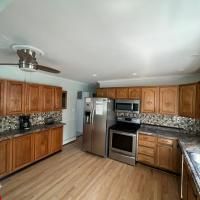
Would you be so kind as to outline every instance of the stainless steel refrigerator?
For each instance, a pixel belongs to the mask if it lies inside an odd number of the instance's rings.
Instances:
[[[89,152],[102,156],[107,157],[108,151],[108,137],[109,127],[113,125],[115,122],[114,103],[112,102],[114,101],[107,98],[85,98],[84,109],[84,113],[83,140],[83,150]]]

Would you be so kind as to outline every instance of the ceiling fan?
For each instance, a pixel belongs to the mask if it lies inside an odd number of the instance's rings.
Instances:
[[[12,65],[16,66],[18,65],[21,70],[24,71],[30,72],[34,72],[38,70],[40,70],[52,73],[59,73],[61,72],[57,70],[53,68],[52,68],[42,65],[38,64],[37,60],[36,59],[36,54],[39,55],[44,55],[44,52],[37,48],[32,46],[26,45],[14,45],[13,44],[12,49],[15,50],[19,58],[19,62],[17,63],[0,63],[0,65]]]

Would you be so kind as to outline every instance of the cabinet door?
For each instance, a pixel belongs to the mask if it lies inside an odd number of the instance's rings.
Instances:
[[[195,111],[196,95],[196,85],[194,84],[192,85],[184,85],[180,86],[180,91],[179,108],[180,116],[191,117],[195,117]]]
[[[12,151],[11,140],[4,140],[6,141],[1,141],[0,144],[0,177],[4,175],[5,175],[11,171],[11,165],[12,159],[11,161],[12,157],[11,158],[12,154]]]
[[[145,113],[154,113],[158,112],[158,106],[159,90],[160,89],[152,87],[154,88],[142,88],[142,112]]]
[[[7,81],[7,91],[6,100],[7,104],[6,111],[7,114],[20,114],[24,113],[25,109],[25,100],[24,96],[25,90],[25,84],[23,82],[13,81]]]
[[[25,166],[30,163],[34,160],[34,150],[33,135],[31,134],[29,135],[28,135],[17,137],[13,139],[13,170],[15,170],[24,166]]]
[[[117,88],[116,91],[116,98],[119,99],[128,99],[128,95],[129,97],[128,93],[129,94],[128,92],[128,88]]]
[[[189,175],[188,178],[188,186],[187,190],[188,196],[188,200],[198,200],[197,196],[197,192],[193,181],[191,175]]]
[[[197,111],[196,115],[199,120],[200,118],[200,82],[197,87],[197,94],[196,107],[196,113]]]
[[[36,84],[27,84],[26,87],[26,111],[27,113],[31,113],[40,112],[41,110],[41,105],[42,101],[41,94],[41,86]]]
[[[160,87],[160,99],[159,97],[160,103],[160,110],[159,110],[161,114],[167,114],[174,115],[178,114],[178,87],[176,86],[172,87]]]
[[[37,160],[42,158],[46,156],[50,153],[50,130],[45,130],[47,131],[42,131],[34,134],[34,141],[35,157],[34,155],[35,160]]]
[[[142,91],[141,88],[129,88],[129,99],[141,99],[141,95]]]
[[[54,88],[50,86],[43,86],[42,93],[43,91],[43,111],[47,112],[49,111],[53,111],[54,109]]]
[[[186,166],[184,161],[183,168],[183,180],[182,185],[183,183],[182,190],[183,200],[188,200],[188,177],[187,166]]]
[[[158,167],[169,170],[172,170],[172,156],[173,148],[171,146],[163,145],[158,144],[157,149],[157,161]]]
[[[55,87],[54,90],[54,110],[61,110],[62,108],[62,88],[58,87]]]
[[[116,97],[116,89],[114,88],[107,88],[107,97],[113,99],[117,98]]]
[[[0,116],[5,115],[5,106],[6,108],[5,101],[5,81],[1,80],[0,81]]]
[[[96,96],[99,97],[107,97],[107,89],[105,88],[99,88],[97,89],[96,90]]]
[[[63,134],[63,127],[60,127],[56,128],[52,128],[51,131],[51,153],[52,153],[62,150]]]

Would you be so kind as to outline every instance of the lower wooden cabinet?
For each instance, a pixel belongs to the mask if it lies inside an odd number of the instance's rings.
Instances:
[[[12,144],[11,140],[3,140],[5,141],[0,141],[0,177],[1,177],[7,174],[11,171],[12,165]]]
[[[63,131],[63,127],[59,127],[57,128],[52,128],[51,131],[51,140],[50,149],[51,153],[53,153],[61,150],[62,148],[63,134],[62,135]]]
[[[22,136],[14,138],[13,141],[13,170],[15,170],[17,169],[25,166],[32,162],[34,159],[34,141],[33,134],[29,134],[29,135]]]
[[[197,190],[195,186],[194,182],[191,175],[189,171],[186,163],[184,159],[183,168],[183,185],[182,190],[183,200],[199,200],[200,198],[197,192]]]
[[[42,131],[34,134],[34,150],[35,148],[34,159],[36,160],[40,159],[46,156],[50,153],[50,143],[51,131],[49,130],[45,130],[47,131]]]
[[[11,173],[31,164],[34,162],[46,157],[54,153],[62,150],[63,127],[55,127],[57,128],[53,128],[42,131],[16,137],[12,139],[11,139],[0,141],[0,178]]]
[[[178,163],[179,157],[178,159],[177,140],[175,139],[171,139],[160,137],[143,134],[139,133],[138,140],[138,151],[137,160],[143,163],[156,167],[174,172],[179,172],[178,165],[177,161]]]

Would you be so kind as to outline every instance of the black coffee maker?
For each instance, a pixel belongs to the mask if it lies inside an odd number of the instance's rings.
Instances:
[[[22,115],[24,116],[19,116],[19,121],[20,129],[22,130],[26,130],[30,129],[31,125],[30,120],[30,116],[26,115],[28,116]]]

